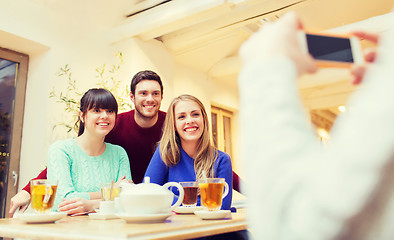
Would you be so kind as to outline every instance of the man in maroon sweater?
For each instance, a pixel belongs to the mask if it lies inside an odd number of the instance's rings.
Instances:
[[[136,109],[118,115],[114,129],[107,135],[105,141],[114,144],[122,146],[126,151],[129,158],[132,178],[135,183],[141,183],[146,170],[152,156],[156,148],[156,145],[160,139],[162,134],[162,129],[165,119],[166,113],[159,110],[163,96],[163,87],[159,76],[155,73],[151,71],[143,71],[136,74],[132,80],[130,97]]]
[[[131,82],[131,88],[130,97],[136,109],[118,115],[114,129],[107,135],[105,141],[109,143],[120,145],[125,149],[129,157],[132,179],[136,183],[141,183],[147,167],[154,152],[156,147],[156,143],[160,140],[161,135],[166,113],[159,110],[163,96],[163,86],[160,77],[153,71],[146,70],[137,73],[133,78]],[[30,200],[30,186],[29,182],[23,189],[11,199],[11,204],[9,213],[11,218],[15,211],[19,206],[22,213],[26,208]],[[47,169],[45,169],[34,179],[46,179],[46,175]]]

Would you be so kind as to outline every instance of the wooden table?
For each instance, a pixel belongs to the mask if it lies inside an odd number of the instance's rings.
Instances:
[[[232,213],[231,219],[217,220],[202,220],[193,214],[189,215],[175,215],[171,216],[163,223],[126,223],[123,219],[101,220],[95,220],[91,219],[87,216],[67,217],[60,220],[55,223],[47,224],[28,224],[16,219],[0,219],[0,237],[39,239],[184,239],[200,237],[243,230],[247,229],[245,215],[245,209],[238,209],[236,213]]]

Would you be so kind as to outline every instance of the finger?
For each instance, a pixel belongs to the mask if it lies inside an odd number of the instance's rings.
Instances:
[[[72,215],[73,214],[77,212],[73,209],[67,210],[58,209],[59,212],[64,212],[68,215]]]
[[[76,216],[84,215],[90,213],[88,212],[84,211],[82,212],[78,212],[70,215],[71,217]]]
[[[30,204],[28,204],[21,206],[21,207],[19,211],[21,213],[25,212],[29,205]]]
[[[351,68],[352,79],[351,82],[356,85],[361,83],[366,70],[366,66],[364,65],[353,65]]]
[[[364,51],[364,55],[365,61],[370,62],[374,62],[376,58],[376,50],[374,49],[369,49],[371,48],[367,49]]]
[[[361,84],[362,80],[362,79],[363,78],[357,76],[353,77],[353,78],[351,82],[353,85],[357,85]]]
[[[58,205],[61,206],[77,202],[81,199],[77,198],[72,198],[70,199],[63,199],[63,201]]]
[[[13,217],[14,212],[16,211],[17,207],[15,204],[11,203],[10,209],[9,212],[10,217]]]
[[[84,208],[80,206],[75,208],[74,208],[68,211],[67,212],[68,215],[72,216],[76,216],[86,214],[87,212],[82,209]]]
[[[296,13],[292,11],[288,12],[276,22],[279,22],[277,23],[283,26],[283,28],[290,29],[299,30],[303,28],[302,22],[301,21],[298,17]]]
[[[71,202],[64,202],[60,204],[59,205],[58,209],[64,211],[66,211],[80,206],[82,205],[78,202],[80,201],[73,201]]]
[[[67,214],[72,214],[78,212],[78,210],[79,206],[76,206],[68,205],[60,208],[58,208],[58,211],[63,212],[67,212]]]
[[[70,204],[70,201],[68,200],[63,199],[63,201],[59,204],[59,208],[60,208],[69,204]]]
[[[58,208],[60,212],[61,211],[68,211],[75,208],[76,207],[78,207],[74,204],[68,204],[66,205],[60,206],[60,204]]]
[[[378,34],[370,33],[359,31],[354,31],[356,32],[352,32],[352,36],[353,35],[361,39],[362,40],[367,40],[372,42],[377,43],[379,39],[379,35]]]

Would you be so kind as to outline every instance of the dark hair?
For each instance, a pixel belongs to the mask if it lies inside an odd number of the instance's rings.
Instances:
[[[102,88],[93,88],[85,92],[80,101],[80,111],[83,113],[83,117],[90,109],[103,109],[110,110],[114,111],[117,116],[118,109],[118,105],[116,100],[112,93],[106,89]],[[76,127],[79,124],[78,136],[82,135],[84,131],[84,124],[81,120],[79,117],[75,125]]]
[[[143,70],[145,71],[141,71],[134,75],[132,79],[130,89],[132,94],[135,95],[135,92],[136,86],[140,81],[145,80],[153,80],[158,82],[160,86],[161,90],[161,94],[163,95],[163,85],[160,76],[156,73],[150,70]]]

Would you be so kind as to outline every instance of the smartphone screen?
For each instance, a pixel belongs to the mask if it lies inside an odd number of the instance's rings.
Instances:
[[[317,60],[332,61],[337,61],[341,62],[354,63],[354,58],[352,52],[350,38],[345,38],[325,36],[318,35],[306,34],[307,45],[309,53]]]

